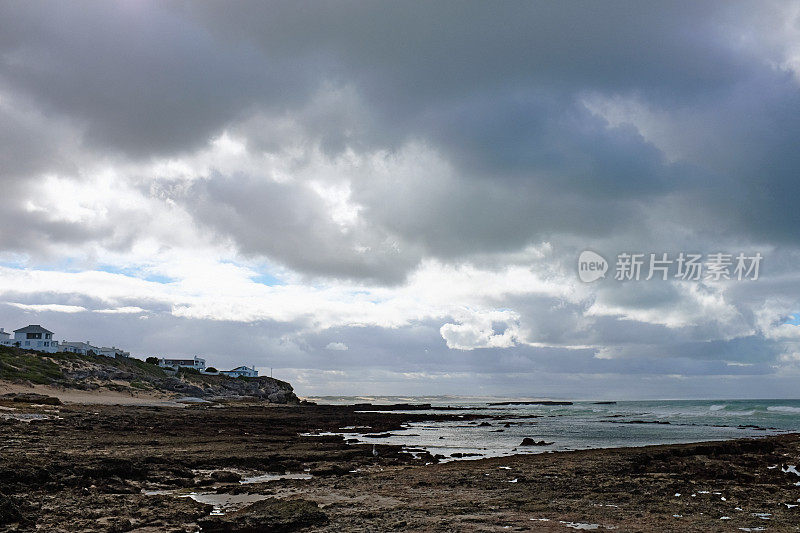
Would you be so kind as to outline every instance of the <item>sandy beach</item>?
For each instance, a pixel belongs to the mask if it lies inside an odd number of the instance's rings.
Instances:
[[[579,529],[631,531],[792,531],[798,531],[800,435],[787,435],[722,442],[522,455],[438,464],[434,456],[397,446],[353,444],[343,437],[325,433],[368,425],[377,433],[395,430],[407,422],[454,419],[463,415],[404,412],[364,412],[363,406],[190,405],[183,408],[144,405],[67,404],[41,405],[3,400],[0,415],[0,531],[366,531],[567,531]]]
[[[86,390],[38,384],[21,384],[4,381],[0,381],[0,396],[7,394],[20,394],[33,393],[57,398],[64,404],[130,405],[151,406],[174,406],[179,407],[185,404],[175,401],[175,394],[165,394],[154,391],[115,391],[106,389]]]

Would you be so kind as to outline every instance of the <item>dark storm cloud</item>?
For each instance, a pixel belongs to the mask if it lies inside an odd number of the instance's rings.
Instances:
[[[241,175],[232,180],[217,176],[193,185],[181,198],[196,216],[199,224],[220,232],[223,237],[234,235],[237,243],[245,254],[259,255],[268,252],[270,256],[279,258],[290,267],[309,274],[345,278],[353,277],[386,281],[402,279],[406,271],[419,259],[410,254],[402,255],[383,241],[387,237],[374,229],[354,228],[344,237],[342,228],[330,219],[320,197],[308,188],[292,183],[283,184]],[[368,251],[358,252],[355,248],[356,244],[367,247]]]
[[[241,117],[244,112],[257,104],[285,106],[302,97],[304,88],[313,83],[298,83],[298,75],[291,58],[267,57],[243,43],[221,43],[178,13],[171,13],[156,3],[125,3],[85,2],[79,5],[9,2],[2,5],[0,40],[3,52],[2,80],[5,85],[36,100],[45,114],[70,117],[85,127],[86,140],[92,144],[132,156],[146,156],[180,151],[204,144],[227,123]]]
[[[720,231],[772,240],[791,240],[798,219],[792,204],[800,168],[793,144],[799,132],[796,83],[758,50],[743,50],[736,37],[750,30],[769,8],[737,3],[674,3],[650,6],[638,2],[489,4],[478,2],[361,3],[347,2],[307,3],[288,2],[220,4],[124,2],[86,2],[76,5],[9,2],[2,7],[2,87],[34,101],[44,114],[77,123],[87,146],[136,158],[182,153],[205,145],[210,138],[258,113],[293,116],[301,129],[301,142],[321,145],[332,156],[346,149],[395,151],[414,138],[428,144],[453,168],[453,181],[442,183],[442,176],[425,176],[404,192],[402,178],[381,187],[366,179],[354,180],[353,199],[363,204],[365,221],[380,235],[394,236],[411,254],[396,263],[349,252],[352,241],[323,233],[327,247],[343,249],[341,263],[275,245],[286,233],[267,219],[257,226],[269,235],[253,238],[253,220],[215,217],[214,230],[230,237],[249,253],[261,253],[309,273],[391,280],[417,263],[420,254],[454,258],[481,251],[507,251],[565,234],[599,237],[620,231],[633,217],[668,195],[685,211],[685,224],[698,226],[725,213],[731,217]],[[670,162],[631,126],[609,128],[580,103],[586,94],[636,96],[659,110],[702,110],[706,149],[682,162]],[[327,87],[349,87],[361,107],[359,117],[343,117],[334,111],[307,113],[309,102]],[[251,196],[260,197],[263,183],[243,181],[238,195],[219,198],[220,211],[245,211]],[[47,160],[53,153],[21,152],[23,160]],[[706,215],[692,215],[698,196],[708,203]],[[279,151],[282,140],[273,138],[260,147]],[[315,224],[323,214],[320,210],[297,224]],[[303,203],[285,209],[305,210]]]

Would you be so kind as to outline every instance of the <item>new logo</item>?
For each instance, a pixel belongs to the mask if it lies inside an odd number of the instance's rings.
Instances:
[[[584,282],[592,282],[604,277],[608,269],[608,263],[602,256],[592,251],[586,250],[581,253],[578,259],[578,270],[579,278]]]

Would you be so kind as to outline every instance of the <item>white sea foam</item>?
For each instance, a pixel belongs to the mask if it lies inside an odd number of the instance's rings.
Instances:
[[[779,405],[777,406],[771,406],[767,407],[767,411],[786,413],[800,413],[800,407],[796,407]]]

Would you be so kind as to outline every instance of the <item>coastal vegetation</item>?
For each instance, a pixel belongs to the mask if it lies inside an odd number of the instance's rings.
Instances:
[[[136,394],[146,392],[159,393],[203,398],[250,397],[275,403],[292,403],[298,401],[289,383],[268,377],[245,378],[241,377],[234,378],[223,375],[207,375],[190,368],[180,368],[176,371],[166,369],[132,357],[113,358],[97,355],[84,355],[66,352],[44,353],[23,350],[15,347],[0,346],[0,380],[19,384],[46,385],[87,391],[104,390]]]

